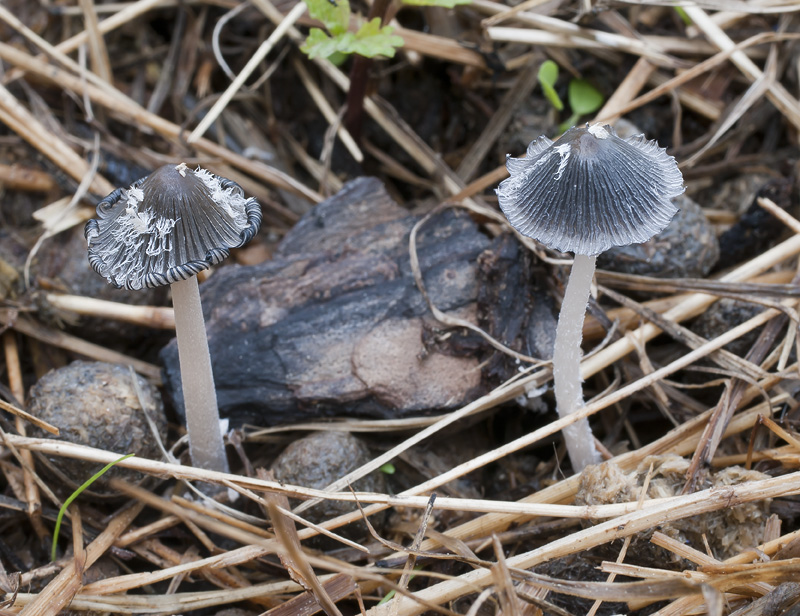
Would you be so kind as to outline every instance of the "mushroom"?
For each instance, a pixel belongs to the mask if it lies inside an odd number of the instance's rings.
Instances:
[[[191,460],[195,467],[226,472],[228,468],[219,421],[219,414],[196,274],[220,262],[228,256],[230,249],[247,244],[258,231],[262,217],[260,205],[254,198],[246,199],[240,185],[199,168],[194,171],[183,164],[163,166],[148,176],[135,182],[127,190],[118,188],[97,205],[97,218],[87,222],[84,233],[88,243],[88,255],[90,266],[116,288],[139,289],[170,284],[172,292],[181,376]]]
[[[584,405],[580,369],[582,330],[597,255],[612,247],[645,242],[667,226],[678,209],[670,200],[683,192],[683,179],[675,160],[653,141],[639,135],[622,140],[609,125],[588,125],[566,131],[555,143],[543,135],[531,143],[524,158],[507,158],[508,177],[496,190],[501,210],[518,232],[560,252],[575,252],[575,257],[562,302],[557,326],[553,362],[554,390],[559,417],[565,417]],[[588,421],[584,418],[565,428],[563,432],[573,469],[579,473],[586,465],[601,461]]]

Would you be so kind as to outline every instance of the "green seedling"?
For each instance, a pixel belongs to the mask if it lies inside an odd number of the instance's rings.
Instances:
[[[135,455],[134,452],[121,457],[114,461],[109,463],[91,477],[72,493],[65,501],[61,507],[58,514],[54,530],[51,552],[51,561],[55,561],[57,557],[57,542],[63,517],[68,507],[78,496],[115,465],[122,461]]]
[[[386,604],[394,598],[396,594],[396,590],[392,589],[379,601],[378,606]],[[415,565],[413,569],[414,571],[418,571],[422,570],[422,565]],[[409,578],[409,582],[415,578],[415,575],[411,574]]]
[[[537,77],[540,85],[545,96],[556,111],[562,111],[564,106],[554,87],[557,80],[559,72],[558,66],[553,60],[547,60],[540,65]]]
[[[397,48],[404,44],[402,37],[393,34],[394,28],[390,26],[381,26],[381,18],[377,17],[362,23],[354,33],[349,30],[350,20],[350,5],[348,0],[307,0],[308,9],[311,17],[322,22],[327,32],[319,28],[311,28],[305,42],[300,49],[312,59],[317,57],[328,58],[337,63],[347,55],[356,54],[370,58],[378,56],[393,57]],[[467,4],[472,0],[403,0],[403,4],[418,6],[436,6],[450,8],[460,4]]]
[[[560,125],[561,132],[563,132],[576,125],[581,116],[592,114],[600,108],[604,101],[603,95],[587,81],[582,79],[574,79],[570,81],[568,89],[568,99],[572,114],[565,122]]]
[[[686,26],[694,25],[692,20],[683,8],[679,6],[675,6],[674,9],[680,18]]]
[[[601,107],[604,101],[603,95],[585,79],[573,79],[569,82],[568,91],[568,101],[571,112],[570,117],[559,126],[559,132],[563,133],[571,127],[576,125],[582,116],[594,113]],[[564,110],[564,105],[554,88],[559,76],[558,65],[550,59],[540,65],[537,77],[544,94],[555,110],[560,111]]]
[[[381,26],[381,18],[376,18],[361,25],[356,32],[349,32],[350,12],[349,0],[337,0],[335,4],[327,0],[308,0],[309,13],[312,18],[317,19],[323,23],[328,33],[319,28],[311,28],[307,39],[300,49],[312,59],[318,57],[327,58],[356,53],[367,57],[384,56],[390,58],[394,56],[396,48],[403,44],[403,38],[394,35],[392,26]]]
[[[391,463],[387,463],[379,467],[379,471],[385,473],[383,474],[392,475],[396,472],[396,470],[395,466]]]

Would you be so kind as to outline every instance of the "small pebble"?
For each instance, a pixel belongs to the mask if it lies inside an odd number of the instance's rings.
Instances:
[[[750,302],[726,298],[722,298],[714,303],[703,313],[692,322],[690,329],[694,332],[708,340],[712,340],[764,311],[764,306]],[[755,342],[760,332],[760,327],[727,344],[724,348],[742,357],[746,354]]]
[[[326,431],[313,433],[290,444],[278,457],[271,467],[276,480],[284,483],[311,488],[324,488],[338,479],[371,460],[372,456],[364,442],[349,433],[336,431]],[[357,509],[352,502],[326,500],[321,503],[303,512],[302,516],[314,523],[320,523]],[[352,484],[353,490],[364,492],[377,492],[382,493],[386,491],[386,481],[383,473],[377,470]],[[363,521],[355,524],[350,524],[334,531],[354,540],[366,539],[368,532]],[[370,516],[371,523],[377,527],[382,516]]]
[[[48,372],[30,389],[28,409],[31,414],[59,428],[61,434],[57,437],[37,428],[31,429],[30,436],[54,438],[122,454],[134,453],[142,458],[161,459],[161,454],[157,442],[142,412],[131,370],[125,366],[101,362],[76,361],[65,367]],[[49,469],[65,482],[67,490],[72,491],[105,465],[97,463],[57,456],[49,456]],[[163,443],[166,437],[166,419],[159,392],[141,376],[136,375],[138,386],[145,409],[156,427]],[[94,483],[89,490],[98,496],[112,496],[107,483],[112,476],[139,483],[144,479],[144,475],[119,468],[113,468]]]

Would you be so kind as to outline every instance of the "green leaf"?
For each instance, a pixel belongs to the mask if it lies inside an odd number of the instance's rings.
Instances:
[[[554,86],[557,80],[559,72],[558,64],[551,60],[546,60],[540,65],[537,76],[538,80],[540,84],[546,84],[550,86]]]
[[[391,475],[395,473],[396,472],[396,468],[391,462],[383,464],[378,470],[386,474]]]
[[[544,94],[553,107],[558,111],[562,111],[564,106],[554,87],[558,77],[559,71],[558,66],[553,60],[547,60],[541,64],[537,76],[537,78],[542,88]]]
[[[584,115],[592,113],[600,108],[604,101],[603,95],[587,81],[582,79],[575,79],[570,82],[568,90],[568,98],[570,106],[574,114],[580,115]]]
[[[380,55],[393,58],[396,48],[402,46],[403,38],[392,34],[393,30],[391,26],[380,27],[381,18],[375,18],[363,24],[356,33],[347,32],[330,37],[317,27],[311,29],[305,43],[301,46],[301,50],[308,54],[310,58],[321,57],[329,57],[336,53],[349,54],[356,53],[366,57],[372,57]]]
[[[446,8],[453,8],[457,5],[463,5],[470,4],[472,0],[402,0],[402,5],[417,6],[434,6]]]
[[[308,10],[311,17],[320,21],[324,24],[326,29],[334,36],[347,32],[349,26],[350,14],[350,9],[349,0],[335,0],[335,2],[328,0],[307,0]]]
[[[363,24],[355,34],[355,40],[352,44],[351,51],[367,57],[373,57],[378,55],[382,55],[390,58],[394,56],[396,48],[402,46],[404,42],[402,37],[392,34],[395,29],[391,26],[387,26],[381,27],[381,19],[377,17]]]
[[[134,452],[123,456],[109,463],[91,477],[72,493],[65,501],[61,507],[58,514],[54,530],[51,551],[51,561],[55,561],[57,554],[57,542],[63,517],[69,505],[85,490],[100,477],[115,465],[120,462],[135,455]]]
[[[308,36],[306,40],[300,48],[302,52],[306,53],[311,60],[317,57],[327,58],[340,51],[339,46],[341,35],[332,38],[319,28],[311,28]]]

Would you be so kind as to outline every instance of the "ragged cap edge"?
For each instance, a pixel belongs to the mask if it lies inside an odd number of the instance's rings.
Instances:
[[[555,143],[542,136],[530,144],[526,158],[507,158],[507,167],[510,175],[496,190],[501,209],[515,229],[555,250],[594,256],[612,247],[644,242],[667,226],[678,209],[671,200],[683,192],[683,178],[674,158],[655,142],[646,140],[642,134],[622,140],[610,125],[596,125],[569,129]]]
[[[176,166],[168,165],[137,181],[128,189],[116,189],[97,205],[98,218],[87,222],[84,233],[88,243],[88,258],[91,267],[116,288],[138,289],[161,286],[189,278],[227,258],[231,249],[245,245],[256,235],[262,220],[261,206],[255,198],[245,199],[243,191],[237,183],[199,168],[193,171],[182,163]],[[176,176],[195,180],[190,186],[192,193],[173,187],[178,194],[173,196],[170,182],[180,181]],[[144,202],[149,180],[152,200],[161,211],[157,212]],[[213,224],[205,224],[187,215],[202,211]],[[202,204],[184,202],[193,200],[197,194],[203,195]],[[177,237],[184,229],[192,239]],[[152,186],[160,177],[164,175],[163,185]],[[177,262],[172,255],[187,257]],[[187,245],[205,241],[203,246]]]

